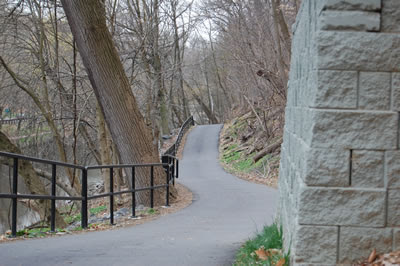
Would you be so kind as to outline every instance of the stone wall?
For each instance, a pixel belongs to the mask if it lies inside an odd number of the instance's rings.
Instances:
[[[400,249],[400,159],[399,136],[400,88],[400,0],[303,0],[293,31],[292,56],[280,174],[280,217],[283,224],[286,249],[290,249],[293,265],[336,265],[367,257],[374,247],[378,252]]]

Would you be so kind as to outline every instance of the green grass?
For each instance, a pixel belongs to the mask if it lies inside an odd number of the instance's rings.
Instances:
[[[155,209],[151,208],[147,210],[147,213],[150,214],[155,214],[157,211]]]
[[[241,155],[240,152],[234,151],[233,152],[225,153],[223,156],[222,160],[226,163],[230,163],[238,160],[238,158],[239,160]]]
[[[75,214],[73,215],[67,215],[64,217],[64,221],[68,224],[72,224],[73,223],[81,220],[81,214]]]
[[[83,230],[82,226],[78,226],[74,228],[73,227],[72,231],[82,231]]]
[[[271,249],[277,249],[281,250],[283,246],[283,237],[282,226],[279,226],[275,223],[269,226],[265,226],[262,232],[261,232],[254,238],[247,241],[239,250],[236,255],[236,260],[234,264],[235,266],[244,265],[275,265],[280,259],[285,258],[285,265],[288,266],[289,264],[289,254],[277,254],[269,258],[269,260],[261,260],[255,253],[256,250],[263,248],[266,250]]]
[[[68,214],[67,212],[69,207],[63,207],[63,209],[61,211],[64,218],[64,220],[67,224],[71,224],[78,221],[81,221],[81,214],[76,212],[78,211],[76,210],[75,206],[72,211],[72,214]],[[97,207],[89,209],[89,213],[92,214],[96,215],[102,212],[107,210],[107,206],[103,205]]]
[[[107,210],[107,206],[103,205],[101,206],[97,206],[99,207],[92,208],[89,210],[90,214],[94,214],[96,215]]]
[[[55,232],[50,232],[50,228],[46,227],[45,228],[41,228],[25,229],[21,230],[17,232],[17,236],[25,236],[29,238],[32,238],[43,237],[49,234],[51,234],[59,232],[66,232],[64,231],[66,230],[57,228]]]
[[[232,166],[236,169],[242,172],[246,172],[250,171],[253,167],[254,166],[254,162],[251,156],[250,156],[246,159],[242,160]]]

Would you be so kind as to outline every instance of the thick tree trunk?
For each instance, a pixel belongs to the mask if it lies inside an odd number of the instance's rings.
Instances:
[[[152,141],[151,132],[146,126],[130,87],[129,81],[126,75],[111,36],[107,28],[104,2],[97,0],[61,0],[63,6],[74,37],[87,72],[111,134],[121,156],[121,163],[127,164],[132,163],[150,163],[159,162],[158,152]],[[148,171],[138,171],[137,179],[138,187],[148,185],[149,181]],[[161,168],[155,167],[155,184],[165,183],[165,173]],[[165,191],[156,190],[156,204],[162,204]],[[150,199],[142,193],[138,197],[139,201],[145,203]]]

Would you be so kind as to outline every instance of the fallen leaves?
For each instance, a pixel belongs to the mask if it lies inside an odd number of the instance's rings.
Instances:
[[[355,266],[399,266],[400,264],[400,250],[384,254],[377,255],[377,253],[375,249],[370,253],[370,254],[367,260],[358,264],[355,264]]]
[[[286,262],[284,258],[281,258],[276,264],[276,266],[281,266],[285,265],[285,261]]]
[[[373,249],[373,250],[370,255],[368,259],[368,263],[372,263],[376,258],[377,256],[376,249]]]
[[[259,249],[255,251],[255,253],[260,260],[264,260],[265,261],[271,259],[272,262],[274,257],[275,258],[279,256],[282,256],[282,251],[278,249],[269,249],[265,250],[264,247],[260,247]],[[285,261],[286,262],[284,258],[280,258],[277,262],[272,264],[273,265],[277,266],[281,266],[285,265]]]
[[[268,258],[269,257],[264,249],[261,248],[255,251],[255,252],[259,259],[263,260],[267,260]]]

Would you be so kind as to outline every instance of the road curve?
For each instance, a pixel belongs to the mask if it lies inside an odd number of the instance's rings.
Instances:
[[[173,266],[184,265],[199,265],[203,266],[214,265],[232,265],[235,253],[241,244],[265,225],[272,222],[279,193],[274,189],[241,180],[225,172],[218,163],[218,135],[221,129],[220,124],[210,126],[198,126],[189,134],[184,151],[179,181],[192,190],[194,197],[193,203],[181,211],[141,225],[115,230],[105,231],[51,238],[11,242],[0,244],[0,265],[137,265],[142,266],[169,265]]]

